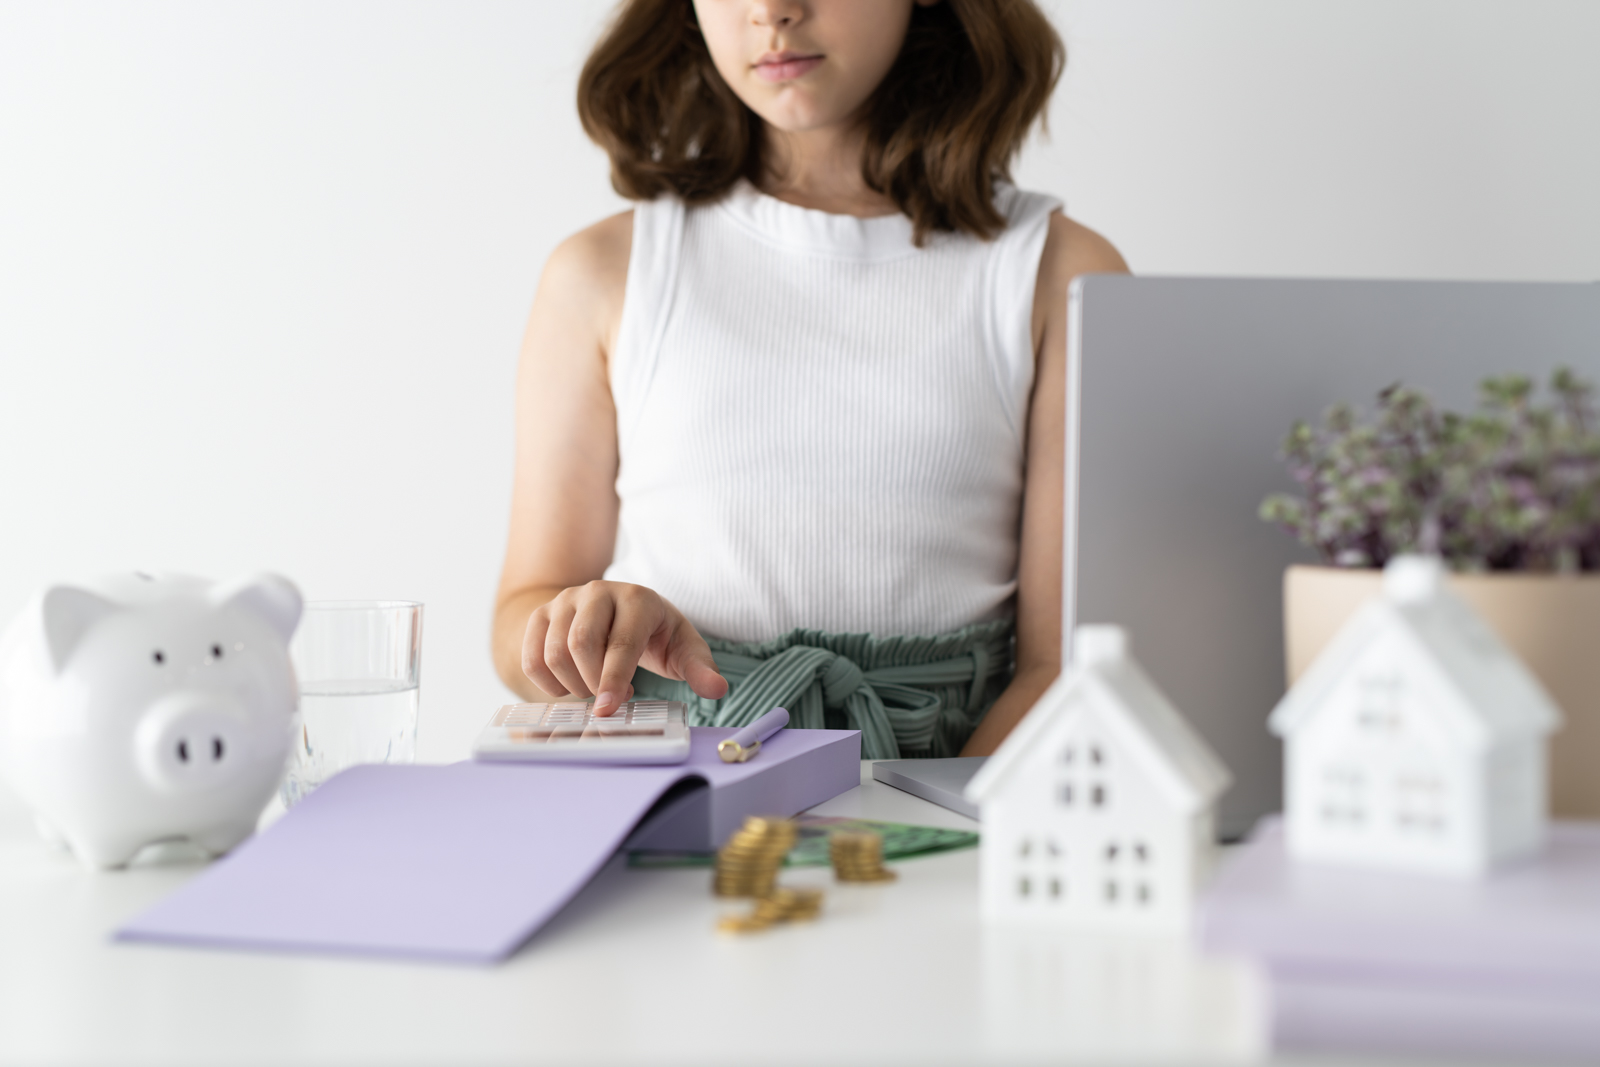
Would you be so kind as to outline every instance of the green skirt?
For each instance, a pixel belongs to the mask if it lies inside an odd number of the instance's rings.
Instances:
[[[955,756],[1013,676],[1013,620],[974,624],[946,635],[877,637],[866,634],[837,634],[800,629],[762,644],[707,640],[719,669],[731,686],[722,700],[698,698],[684,682],[666,679],[640,667],[633,678],[636,697],[685,701],[690,725],[736,727],[749,724],[776,705],[788,709],[792,727],[858,729],[861,733],[864,760]]]

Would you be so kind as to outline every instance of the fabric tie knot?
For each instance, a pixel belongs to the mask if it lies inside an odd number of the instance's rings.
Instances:
[[[637,698],[684,700],[693,726],[739,727],[749,724],[776,705],[789,709],[791,728],[847,727],[861,730],[863,759],[955,755],[1011,677],[1011,620],[970,625],[951,634],[879,638],[864,634],[839,634],[800,629],[768,642],[739,643],[709,638],[708,645],[730,689],[720,701],[697,697],[684,682],[666,679],[640,668],[633,679]]]
[[[835,655],[822,673],[820,679],[823,689],[823,697],[824,705],[831,708],[843,706],[848,698],[865,684],[865,674],[859,666],[849,659]]]

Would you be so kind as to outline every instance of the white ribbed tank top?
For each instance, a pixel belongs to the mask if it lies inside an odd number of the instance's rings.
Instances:
[[[996,203],[1010,224],[994,241],[936,233],[918,250],[905,215],[863,219],[796,207],[742,184],[716,205],[688,209],[670,196],[636,205],[624,308],[609,374],[618,417],[620,515],[617,551],[605,578],[648,586],[676,605],[703,634],[741,641],[767,640],[797,627],[888,635],[938,633],[1006,614],[1015,591],[1026,421],[1034,371],[1031,323],[1037,272],[1055,199],[1001,185]]]

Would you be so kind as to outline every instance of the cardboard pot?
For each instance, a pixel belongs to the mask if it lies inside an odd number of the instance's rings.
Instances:
[[[1477,611],[1539,679],[1564,713],[1565,724],[1552,738],[1550,772],[1552,815],[1565,818],[1600,818],[1600,576],[1496,573],[1450,575],[1449,587]],[[1287,569],[1284,583],[1287,677],[1291,686],[1361,604],[1379,593],[1383,576],[1379,570],[1296,565]]]

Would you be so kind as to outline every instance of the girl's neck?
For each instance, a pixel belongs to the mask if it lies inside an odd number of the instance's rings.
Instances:
[[[765,128],[764,163],[760,189],[772,197],[804,208],[859,217],[876,217],[899,212],[893,201],[868,187],[862,176],[861,157],[866,135],[858,128],[831,128],[794,132],[779,130],[769,125]]]

